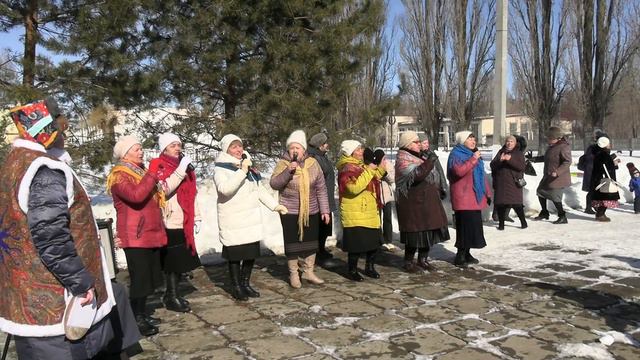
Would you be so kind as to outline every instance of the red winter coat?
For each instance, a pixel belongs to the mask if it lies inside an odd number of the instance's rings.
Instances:
[[[491,188],[485,173],[485,197],[481,199],[480,203],[477,202],[475,193],[473,187],[473,169],[478,163],[478,159],[472,156],[465,162],[451,168],[449,172],[449,179],[452,208],[454,211],[467,210],[481,210],[487,207],[487,197],[491,197]]]
[[[157,181],[154,175],[147,173],[137,185],[133,176],[123,173],[118,173],[121,179],[111,187],[111,192],[115,209],[117,213],[117,233],[123,248],[156,248],[168,245],[163,221],[162,212],[158,203],[153,196]]]

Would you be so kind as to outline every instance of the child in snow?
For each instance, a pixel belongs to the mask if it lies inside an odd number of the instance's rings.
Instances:
[[[633,163],[629,162],[627,164],[631,177],[630,181],[629,186],[630,191],[634,192],[634,210],[635,214],[640,214],[640,170],[637,169]]]

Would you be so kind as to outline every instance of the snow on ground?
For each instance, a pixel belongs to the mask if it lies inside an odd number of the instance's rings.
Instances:
[[[622,161],[617,172],[618,181],[625,187],[621,192],[621,207],[607,212],[612,221],[608,223],[594,222],[594,216],[582,213],[586,193],[581,191],[581,173],[574,167],[582,152],[574,152],[574,163],[571,168],[572,174],[572,186],[565,191],[564,204],[568,211],[569,225],[555,225],[547,221],[538,222],[528,217],[529,229],[520,229],[518,220],[514,223],[507,223],[505,231],[498,231],[490,219],[490,208],[482,212],[485,219],[485,236],[488,244],[486,248],[473,252],[483,263],[506,266],[512,270],[527,270],[546,263],[558,261],[566,262],[579,261],[589,263],[591,267],[609,273],[614,270],[616,279],[626,273],[632,277],[640,266],[640,248],[635,230],[640,228],[640,216],[633,213],[633,195],[626,189],[630,178],[625,164],[630,160],[640,167],[640,158],[620,155]],[[211,179],[200,182],[198,200],[204,219],[201,232],[196,235],[197,250],[205,263],[221,262],[220,254],[222,246],[218,238],[218,228],[216,212],[216,190]],[[263,207],[262,216],[264,228],[263,254],[283,254],[281,227],[278,215]],[[525,176],[528,184],[525,189],[525,208],[528,216],[535,216],[540,209],[535,190],[541,178],[543,164],[538,162],[535,166],[538,176]],[[94,211],[97,218],[117,218],[110,197],[102,194],[92,197]],[[429,256],[451,262],[455,252],[455,229],[449,228],[453,239],[437,246]],[[333,246],[337,238],[342,237],[338,213],[334,225],[334,236],[327,242]],[[526,250],[535,245],[558,250],[538,251]],[[126,267],[123,253],[120,249],[117,254],[119,265]],[[446,169],[447,153],[438,152],[441,162]],[[451,221],[451,205],[446,199],[445,208]],[[395,235],[398,240],[397,220],[394,219]],[[549,210],[554,213],[554,206],[549,202]],[[489,173],[489,163],[487,155],[485,164]],[[577,252],[566,252],[567,248]],[[259,219],[245,219],[250,222]],[[551,222],[556,217],[552,213]],[[269,180],[264,180],[267,187]]]

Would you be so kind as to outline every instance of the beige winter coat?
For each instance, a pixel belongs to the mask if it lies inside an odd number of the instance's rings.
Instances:
[[[183,227],[184,216],[183,211],[178,202],[176,190],[183,180],[186,174],[176,169],[173,174],[165,180],[164,188],[167,199],[167,203],[163,211],[163,220],[166,229],[182,229]],[[196,200],[194,205],[195,209],[195,221],[201,221],[202,219],[196,196]]]

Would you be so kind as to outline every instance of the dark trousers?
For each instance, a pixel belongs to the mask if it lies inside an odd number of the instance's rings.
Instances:
[[[388,244],[392,243],[393,239],[393,232],[392,217],[393,209],[395,206],[395,202],[389,202],[384,205],[382,211],[382,216],[383,220],[382,223],[383,243]]]
[[[634,199],[634,211],[637,215],[638,214],[640,213],[640,196],[636,196]]]

